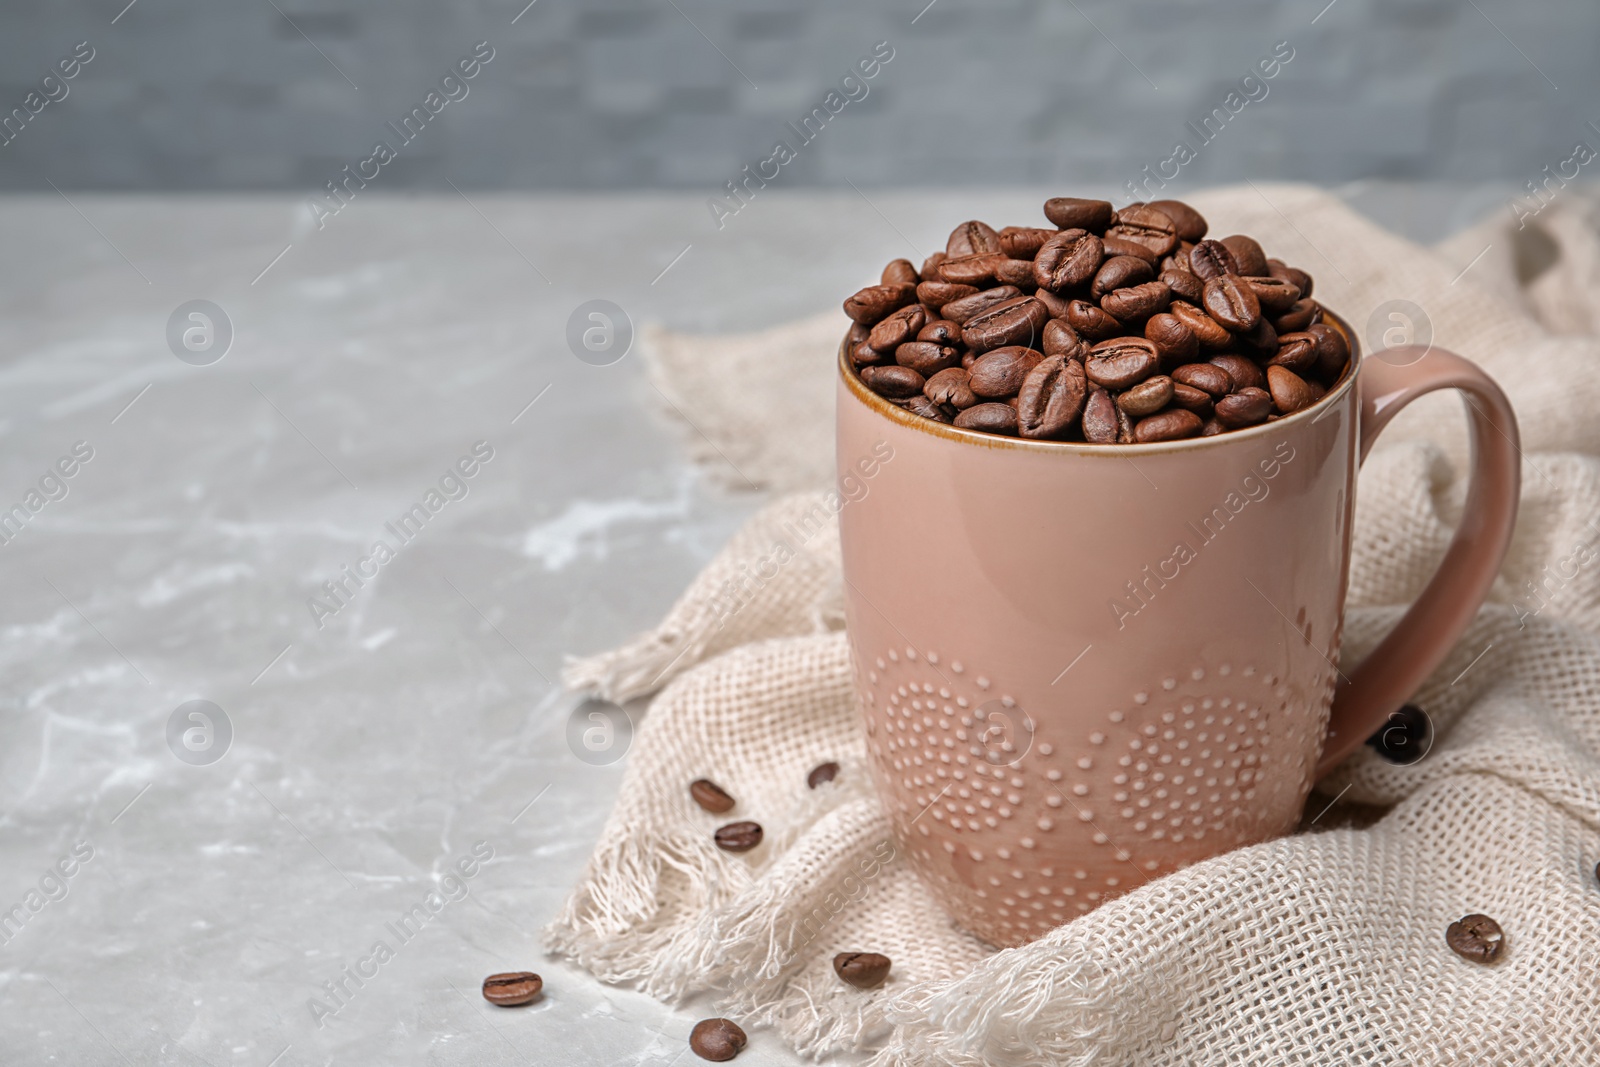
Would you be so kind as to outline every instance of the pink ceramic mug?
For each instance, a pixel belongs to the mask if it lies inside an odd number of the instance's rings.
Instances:
[[[873,774],[900,843],[952,918],[994,945],[1020,944],[1150,879],[1195,861],[1287,832],[1296,824],[1313,781],[1376,731],[1442,660],[1483,601],[1509,543],[1518,502],[1519,458],[1515,417],[1501,390],[1473,364],[1442,349],[1392,349],[1362,362],[1353,330],[1331,319],[1351,339],[1353,370],[1312,408],[1247,430],[1169,443],[1115,446],[1033,441],[977,434],[910,414],[865,389],[841,352],[836,439],[841,479],[888,442],[893,457],[879,463],[869,492],[840,513],[848,625]],[[1357,467],[1383,426],[1412,399],[1447,387],[1467,397],[1474,469],[1464,516],[1437,574],[1391,634],[1359,666],[1341,674],[1338,665]]]

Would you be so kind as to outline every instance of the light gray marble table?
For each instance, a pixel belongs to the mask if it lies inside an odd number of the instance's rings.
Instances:
[[[832,306],[890,257],[933,250],[954,218],[1033,219],[1042,192],[765,195],[717,231],[699,196],[386,197],[368,191],[317,231],[303,202],[281,199],[18,197],[0,200],[4,282],[0,287],[0,621],[5,682],[0,720],[0,1061],[9,1064],[681,1064],[695,1010],[673,1011],[545,958],[537,935],[579,872],[614,798],[627,757],[586,763],[567,741],[576,701],[554,686],[563,654],[600,650],[653,623],[762,496],[725,492],[691,466],[634,353],[604,367],[576,359],[565,338],[568,316],[585,300],[611,299],[632,317],[695,330],[743,329]],[[1422,237],[1438,237],[1494,203],[1493,190],[1348,189],[1351,202]],[[181,361],[167,343],[168,318],[191,299],[212,300],[233,326],[230,350],[216,362],[220,332]],[[508,968],[541,971],[548,993],[537,1007],[505,1012],[480,1000],[481,977]],[[387,528],[443,482],[436,510],[408,541]],[[773,1037],[757,1032],[742,1064],[796,1063]],[[188,718],[191,700],[220,707],[233,736],[219,759],[223,722]],[[493,456],[460,481],[444,477],[478,443]],[[392,560],[363,564],[380,538],[396,549]],[[338,579],[347,591],[336,604],[321,587]],[[345,566],[376,574],[357,586]]]

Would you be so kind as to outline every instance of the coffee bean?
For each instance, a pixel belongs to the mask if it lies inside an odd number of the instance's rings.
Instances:
[[[1037,439],[1058,439],[1065,436],[1083,409],[1087,384],[1083,367],[1079,362],[1063,355],[1052,355],[1037,363],[1026,375],[1017,395],[1016,421],[1018,432],[1023,437]]]
[[[1015,286],[1025,292],[1031,292],[1037,289],[1037,283],[1033,273],[1033,261],[1026,259],[1001,258],[995,265],[994,272],[996,280],[1001,283]]]
[[[1260,245],[1254,239],[1244,235],[1232,235],[1221,239],[1221,243],[1226,246],[1232,255],[1237,267],[1236,274],[1248,276],[1263,276],[1268,274],[1266,257]]]
[[[1150,281],[1131,287],[1118,289],[1101,299],[1101,308],[1124,324],[1141,321],[1169,306],[1172,299],[1172,292],[1164,282]]]
[[[708,779],[701,778],[692,782],[689,787],[692,798],[703,810],[716,814],[724,813],[735,807],[735,800],[720,786]]]
[[[954,425],[959,428],[974,430],[1003,435],[1015,436],[1018,431],[1018,415],[1016,409],[1005,403],[988,402],[969,407],[955,417]]]
[[[1031,296],[1020,296],[973,315],[962,324],[962,337],[967,346],[976,351],[985,351],[1010,345],[1031,345],[1040,335],[1049,317],[1047,309]]]
[[[925,381],[924,376],[911,368],[897,365],[864,367],[859,373],[861,379],[871,391],[890,399],[904,399],[922,392]]]
[[[956,345],[960,343],[960,325],[950,320],[940,319],[932,319],[917,333],[916,340],[930,342],[942,345]]]
[[[1193,332],[1182,320],[1167,312],[1152,315],[1145,325],[1144,336],[1155,345],[1162,362],[1168,366],[1192,361],[1199,353],[1199,341]]]
[[[807,777],[807,784],[810,789],[815,789],[834,780],[839,772],[840,766],[837,762],[829,761],[818,765],[811,770]]]
[[[919,276],[923,279],[937,278],[937,267],[948,257],[947,253],[941,250],[934,253],[925,259],[919,271]]]
[[[1190,269],[1202,282],[1228,274],[1239,274],[1238,266],[1231,253],[1225,245],[1216,240],[1205,240],[1197,243],[1190,255]]]
[[[1103,234],[1111,223],[1114,215],[1113,205],[1108,201],[1065,197],[1048,199],[1043,208],[1046,218],[1061,230],[1080,229],[1096,234]]]
[[[851,349],[850,354],[852,363],[859,368],[867,366],[878,365],[888,362],[892,356],[892,353],[883,353],[872,348],[866,341],[862,341]]]
[[[1047,240],[1058,231],[1045,228],[1008,226],[999,232],[1000,250],[1009,257],[1024,260],[1031,260]]]
[[[968,385],[976,396],[994,399],[1003,398],[1017,393],[1027,375],[1044,357],[1041,352],[1022,346],[1005,346],[987,352],[972,364]]]
[[[1007,261],[1007,257],[998,252],[988,253],[976,253],[964,256],[952,256],[939,266],[939,278],[949,283],[971,285],[981,287],[991,284],[996,280],[995,269],[999,264]]]
[[[1226,428],[1241,428],[1263,422],[1273,411],[1272,397],[1263,389],[1252,386],[1246,386],[1233,393],[1215,400],[1215,418]]]
[[[1266,318],[1262,318],[1249,330],[1233,335],[1233,343],[1241,355],[1259,361],[1268,360],[1277,353],[1279,346],[1278,333]]]
[[[1116,318],[1096,305],[1080,300],[1074,300],[1069,304],[1065,318],[1074,331],[1086,340],[1093,342],[1111,338],[1123,333],[1123,326]]]
[[[1154,280],[1155,271],[1147,261],[1134,256],[1115,256],[1104,260],[1093,277],[1090,289],[1091,298],[1097,301],[1112,291]]]
[[[928,399],[925,395],[920,394],[903,400],[890,401],[903,409],[927,419],[943,423],[949,423],[953,421],[954,410],[935,403]]]
[[[759,823],[752,821],[740,821],[725,825],[715,831],[714,840],[718,847],[728,852],[741,853],[752,850],[762,842],[763,830]]]
[[[1199,308],[1181,301],[1175,301],[1168,307],[1168,312],[1177,318],[1194,333],[1203,349],[1219,350],[1232,345],[1232,335],[1221,325]]]
[[[1160,362],[1156,347],[1145,338],[1121,337],[1097,343],[1085,361],[1085,371],[1089,380],[1105,389],[1118,390],[1127,388],[1155,373]]]
[[[1202,279],[1190,271],[1178,269],[1168,269],[1161,272],[1159,279],[1168,285],[1176,298],[1181,299],[1192,304],[1200,304],[1203,300],[1204,283]]]
[[[1037,288],[1030,294],[1046,306],[1052,319],[1064,319],[1071,301],[1068,297],[1063,296],[1043,288]]]
[[[1264,315],[1274,317],[1287,311],[1299,300],[1302,294],[1298,288],[1286,280],[1269,277],[1248,277],[1245,281],[1255,296]]]
[[[1281,366],[1267,366],[1266,371],[1269,391],[1277,411],[1283,414],[1289,414],[1302,409],[1314,402],[1313,396],[1304,379]]]
[[[866,287],[846,299],[843,306],[846,314],[853,320],[864,325],[871,326],[901,307],[914,302],[916,295],[915,287],[908,285],[880,285]]]
[[[1200,389],[1210,395],[1213,399],[1224,396],[1233,391],[1234,382],[1226,370],[1211,363],[1190,363],[1178,367],[1172,371],[1170,375],[1174,382]]]
[[[1337,327],[1326,323],[1315,323],[1306,330],[1317,339],[1317,371],[1326,381],[1334,382],[1350,360],[1350,346],[1347,338]]]
[[[1195,246],[1192,242],[1180,240],[1178,246],[1168,255],[1161,260],[1158,269],[1163,272],[1168,271],[1191,272],[1189,256]]]
[[[1317,363],[1317,338],[1313,334],[1301,332],[1279,336],[1279,346],[1277,352],[1268,362],[1268,366],[1282,366],[1304,377]]]
[[[911,341],[898,346],[894,353],[895,362],[901,366],[908,367],[927,378],[941,371],[959,366],[962,351],[953,346],[942,346],[933,342]]]
[[[1261,320],[1260,306],[1254,294],[1241,277],[1229,274],[1212,277],[1205,282],[1204,299],[1205,310],[1217,322],[1232,332],[1239,333],[1253,329]]]
[[[1196,387],[1174,381],[1172,404],[1176,407],[1192,412],[1203,418],[1209,417],[1213,412],[1213,403],[1211,395],[1205,391]]]
[[[1133,419],[1118,405],[1116,412],[1118,423],[1118,442],[1125,444],[1135,443]]]
[[[980,402],[969,386],[969,371],[960,367],[953,367],[939,372],[928,379],[924,387],[923,393],[926,398],[937,404],[949,406],[958,409],[966,409]]]
[[[847,953],[838,953],[834,958],[833,966],[836,973],[844,982],[856,988],[865,989],[876,988],[887,979],[892,963],[888,957],[877,953]]]
[[[999,286],[949,301],[940,308],[940,313],[943,318],[961,324],[981,312],[1024,295],[1013,286]]]
[[[1178,235],[1183,241],[1196,242],[1204,238],[1208,228],[1207,220],[1188,204],[1174,200],[1157,200],[1149,202],[1147,206],[1163,213],[1174,223]]]
[[[1231,354],[1224,354],[1211,357],[1209,362],[1227,371],[1237,390],[1249,387],[1260,388],[1265,387],[1265,374],[1255,362],[1240,356]]]
[[[1135,204],[1119,210],[1106,232],[1107,236],[1133,242],[1150,250],[1157,258],[1167,256],[1177,245],[1176,225],[1170,217],[1152,206]]]
[[[961,224],[954,229],[949,236],[945,250],[948,256],[952,258],[980,253],[998,253],[1002,251],[998,233],[991,227],[980,221],[972,220]]]
[[[1198,436],[1203,437],[1215,436],[1219,434],[1227,432],[1228,427],[1220,421],[1214,416],[1208,419],[1203,422],[1202,427]]]
[[[946,304],[964,298],[974,296],[980,292],[977,286],[960,285],[940,280],[922,281],[916,288],[917,299],[923,304],[938,311]]]
[[[1279,278],[1292,284],[1300,291],[1301,298],[1308,298],[1312,295],[1313,279],[1310,274],[1300,269],[1288,266],[1284,261],[1270,257],[1267,261],[1268,273],[1275,278]]]
[[[866,341],[870,335],[870,328],[860,323],[852,321],[847,334],[847,345],[852,348]]]
[[[921,280],[915,267],[907,260],[902,258],[891,261],[883,270],[880,280],[883,284],[906,285],[915,285]]]
[[[1391,714],[1383,725],[1364,742],[1376,750],[1379,755],[1390,762],[1405,765],[1413,763],[1422,758],[1431,747],[1431,722],[1425,711],[1416,705],[1407,704]]]
[[[1142,443],[1169,441],[1195,436],[1202,428],[1203,420],[1191,411],[1174,409],[1147,417],[1136,423],[1134,434],[1135,441]]]
[[[1059,292],[1088,282],[1099,268],[1103,255],[1103,245],[1100,238],[1082,229],[1062,230],[1044,243],[1033,261],[1034,278],[1039,287]]]
[[[1079,338],[1077,334],[1067,322],[1058,318],[1053,318],[1046,323],[1042,333],[1042,350],[1046,356],[1061,355],[1082,359],[1089,346]]]
[[[748,1038],[744,1031],[732,1021],[724,1018],[711,1018],[697,1023],[691,1032],[689,1044],[692,1051],[702,1059],[717,1062],[732,1060],[747,1046]]]
[[[1164,257],[1158,254],[1148,246],[1129,239],[1108,233],[1102,240],[1103,254],[1107,256],[1128,255],[1146,260],[1154,269],[1159,269]]]
[[[1089,443],[1109,444],[1118,442],[1119,428],[1116,405],[1109,393],[1103,389],[1095,388],[1085,403],[1081,424],[1084,440]]]
[[[1167,405],[1173,397],[1174,383],[1170,376],[1158,375],[1132,386],[1117,397],[1117,405],[1129,416],[1140,418],[1153,414]]]
[[[891,351],[915,336],[927,322],[926,310],[919,304],[912,304],[895,311],[872,327],[868,339],[869,346],[879,351]]]
[[[1449,948],[1465,959],[1487,964],[1492,963],[1502,955],[1505,949],[1505,936],[1499,924],[1488,916],[1474,913],[1464,916],[1447,927],[1445,939]]]
[[[1320,306],[1313,300],[1302,298],[1288,310],[1272,321],[1279,334],[1304,331],[1319,319]]]
[[[542,990],[542,979],[538,974],[531,972],[506,972],[489,976],[482,982],[482,994],[485,999],[498,1006],[513,1007],[528,1004],[537,998]]]

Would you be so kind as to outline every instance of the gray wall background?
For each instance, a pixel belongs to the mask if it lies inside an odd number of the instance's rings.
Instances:
[[[9,1],[0,15],[0,114],[8,113],[78,40],[91,42],[96,59],[0,153],[0,189],[313,189],[361,157],[481,39],[497,51],[464,100],[450,104],[378,179],[385,189],[428,188],[672,188],[713,190],[760,158],[880,39],[896,49],[863,101],[851,104],[776,180],[782,185],[947,185],[1058,181],[1120,183],[1169,155],[1187,120],[1204,116],[1276,41],[1290,41],[1296,57],[1183,174],[1184,182],[1269,177],[1330,181],[1374,177],[1510,182],[1515,187],[1568,156],[1577,139],[1600,143],[1600,17],[1597,0],[1297,0],[935,0],[770,0],[540,0],[524,10],[525,0],[159,0]]]

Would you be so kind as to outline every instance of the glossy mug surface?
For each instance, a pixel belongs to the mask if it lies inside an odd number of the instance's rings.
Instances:
[[[983,436],[909,414],[864,389],[841,352],[837,444],[841,479],[876,461],[868,491],[840,511],[848,625],[873,777],[901,844],[952,918],[992,944],[1019,945],[1163,873],[1291,830],[1320,768],[1345,755],[1389,715],[1444,654],[1481,602],[1505,549],[1516,500],[1515,422],[1497,387],[1466,361],[1436,349],[1417,359],[1358,364],[1313,408],[1248,430],[1164,444],[1101,446]],[[1471,392],[1477,469],[1467,517],[1436,582],[1355,680],[1338,669],[1357,464],[1378,427],[1414,396],[1444,386]]]

